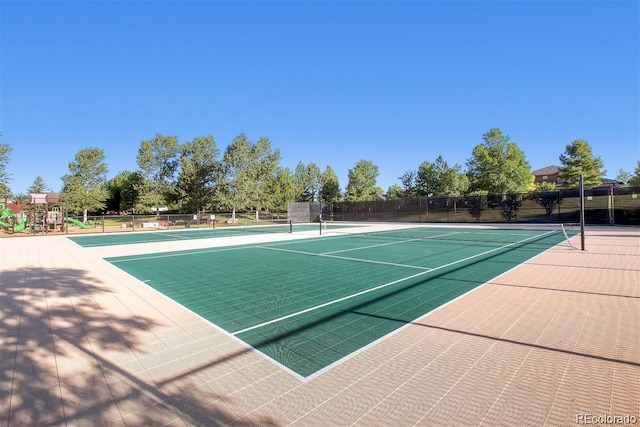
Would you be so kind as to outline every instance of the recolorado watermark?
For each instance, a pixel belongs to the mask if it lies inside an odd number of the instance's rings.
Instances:
[[[603,425],[613,425],[618,424],[622,425],[626,424],[630,425],[633,424],[637,424],[637,417],[633,415],[606,415],[584,414],[577,414],[575,420],[576,424]]]

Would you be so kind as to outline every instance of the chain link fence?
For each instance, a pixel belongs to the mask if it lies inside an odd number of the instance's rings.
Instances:
[[[259,218],[256,219],[255,213],[238,213],[233,221],[232,213],[198,214],[122,215],[89,215],[85,223],[83,216],[64,215],[59,211],[32,211],[29,216],[25,216],[28,226],[18,232],[10,228],[4,229],[0,236],[10,235],[49,234],[124,232],[180,229],[201,228],[206,228],[265,225],[270,222],[281,221],[287,222],[287,214],[260,213]]]

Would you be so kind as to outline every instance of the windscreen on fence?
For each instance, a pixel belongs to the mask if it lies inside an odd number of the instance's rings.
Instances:
[[[340,202],[333,205],[333,221],[345,221],[394,222],[466,223],[470,222],[483,223],[519,222],[524,223],[576,223],[580,221],[580,199],[578,190],[561,190],[545,192],[513,193],[462,196],[456,197],[421,197],[359,202]],[[586,224],[611,224],[640,225],[640,186],[613,188],[608,187],[585,189],[584,197]]]

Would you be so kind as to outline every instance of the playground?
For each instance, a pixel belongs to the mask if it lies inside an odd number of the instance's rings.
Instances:
[[[67,233],[76,229],[86,230],[95,228],[100,223],[95,220],[85,223],[68,215],[60,193],[31,193],[27,204],[7,201],[0,202],[0,228],[5,234],[30,233]]]
[[[227,229],[245,230],[250,229],[276,228],[289,231],[290,221],[285,214],[261,214],[257,220],[254,212],[237,213],[234,220],[229,213],[169,214],[129,214],[89,215],[84,218],[80,215],[73,215],[68,209],[58,193],[31,194],[27,203],[8,200],[0,203],[0,237],[25,236],[40,234],[54,235],[67,234],[97,234],[130,232],[177,231],[188,229],[198,229],[204,231]]]

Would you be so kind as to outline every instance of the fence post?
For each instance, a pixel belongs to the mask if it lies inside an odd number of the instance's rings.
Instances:
[[[584,184],[583,175],[580,175],[579,181],[580,203],[580,228],[581,244],[581,248],[584,252],[585,248],[585,240],[584,231],[585,213],[584,190]]]
[[[609,207],[609,221],[611,226],[615,225],[615,218],[614,220],[615,212],[615,207],[614,202],[615,204],[614,193],[614,189],[612,185],[609,190],[609,203],[608,201]]]
[[[449,201],[449,197],[446,198],[446,204],[447,220],[448,224],[450,221],[450,212]],[[455,200],[454,203],[454,210],[455,208]]]
[[[426,222],[429,222],[429,197],[427,194],[425,197],[425,206],[426,218]]]

